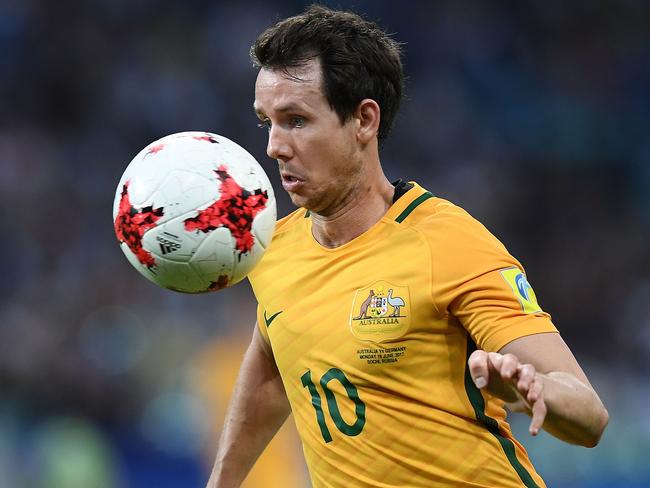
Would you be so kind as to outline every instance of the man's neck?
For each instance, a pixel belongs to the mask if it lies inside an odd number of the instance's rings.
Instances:
[[[312,223],[312,235],[321,245],[327,248],[337,248],[354,239],[368,230],[383,217],[392,204],[395,188],[383,174],[372,184],[366,185],[351,192],[349,200],[336,212],[331,215],[323,216],[315,213],[311,213]]]

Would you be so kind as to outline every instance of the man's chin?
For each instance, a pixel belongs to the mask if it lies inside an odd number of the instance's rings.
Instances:
[[[308,206],[309,200],[302,195],[295,193],[291,192],[287,192],[293,204],[297,207],[304,208],[305,208],[307,204]]]
[[[288,193],[290,198],[292,202],[296,207],[300,208],[304,208],[312,212],[317,213],[319,208],[318,203],[314,198],[309,198],[307,195],[295,193]]]

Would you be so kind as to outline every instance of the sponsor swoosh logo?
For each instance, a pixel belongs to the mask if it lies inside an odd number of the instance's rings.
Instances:
[[[282,309],[281,311],[277,312],[271,316],[267,318],[266,311],[264,311],[264,318],[266,325],[267,329],[270,326],[272,322],[279,314],[283,313]]]

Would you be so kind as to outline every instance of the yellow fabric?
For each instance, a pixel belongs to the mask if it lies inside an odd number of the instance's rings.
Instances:
[[[500,242],[466,212],[445,200],[428,196],[418,184],[399,199],[376,225],[350,242],[336,249],[323,248],[311,237],[311,219],[300,209],[280,221],[267,254],[249,277],[258,301],[258,322],[261,333],[271,345],[292,409],[314,487],[399,487],[464,486],[489,487],[546,486],[532,466],[523,447],[513,439],[500,401],[476,391],[471,402],[472,387],[466,384],[466,360],[474,342],[482,349],[497,350],[517,337],[556,330],[545,312],[526,313],[521,301],[523,295],[533,298],[531,287],[519,277],[520,291],[511,287],[516,277],[501,270],[521,267]],[[494,423],[493,433],[485,424]]]

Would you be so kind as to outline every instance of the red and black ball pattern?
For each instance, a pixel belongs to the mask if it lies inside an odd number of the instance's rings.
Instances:
[[[254,237],[252,233],[252,226],[255,216],[261,211],[265,209],[268,198],[267,192],[260,189],[249,191],[241,187],[228,172],[226,166],[222,165],[215,172],[220,180],[220,198],[207,208],[203,210],[195,217],[186,219],[184,222],[186,231],[198,230],[205,233],[221,227],[227,227],[234,238],[237,251],[241,254],[248,252],[252,249],[254,242]]]
[[[127,181],[123,186],[118,212],[114,225],[115,232],[119,241],[125,243],[133,253],[141,264],[150,268],[154,268],[156,264],[154,258],[151,253],[144,249],[142,245],[142,239],[146,231],[156,226],[159,219],[164,215],[164,207],[154,208],[150,205],[139,209],[134,207],[130,202],[128,190],[129,182]]]

